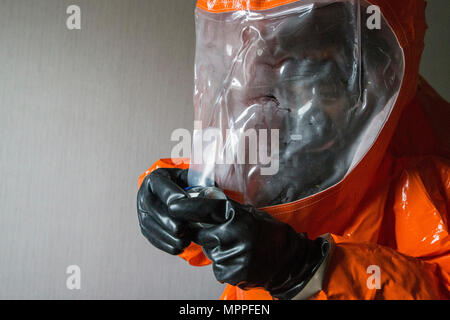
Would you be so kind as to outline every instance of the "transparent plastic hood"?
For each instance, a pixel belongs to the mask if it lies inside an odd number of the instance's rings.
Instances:
[[[209,186],[215,184],[222,189],[240,194],[245,203],[260,207],[290,202],[310,196],[337,184],[357,165],[374,143],[389,116],[397,97],[404,73],[403,53],[393,31],[381,15],[381,29],[369,29],[366,22],[372,15],[367,13],[367,3],[354,0],[333,2],[317,1],[301,1],[262,11],[239,11],[223,13],[211,13],[198,8],[196,12],[197,45],[196,52],[194,105],[195,109],[195,128],[189,178],[191,186]]]

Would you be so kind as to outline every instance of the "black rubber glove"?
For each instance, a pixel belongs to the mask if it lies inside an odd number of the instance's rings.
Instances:
[[[175,217],[195,223],[201,223],[203,227],[197,230],[194,241],[203,247],[204,252],[213,263],[213,270],[217,280],[246,289],[261,287],[270,292],[273,297],[281,299],[293,299],[309,281],[326,257],[329,250],[329,243],[321,237],[314,241],[309,240],[305,234],[297,234],[294,229],[287,224],[278,221],[265,212],[258,210],[251,206],[245,206],[231,200],[220,200],[200,198],[179,198],[170,204],[170,212]]]
[[[137,200],[137,209],[140,227],[143,234],[154,246],[172,255],[179,255],[191,242],[191,237],[189,233],[188,223],[179,219],[174,218],[170,214],[168,207],[174,201],[187,198],[188,196],[184,189],[187,185],[187,180],[188,170],[174,169],[157,169],[146,177],[139,190]]]

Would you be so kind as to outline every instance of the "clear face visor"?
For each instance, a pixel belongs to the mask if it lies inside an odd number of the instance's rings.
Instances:
[[[224,13],[212,13],[197,9],[196,14],[197,37],[194,104],[195,108],[195,125],[189,179],[192,186],[210,186],[215,184],[223,190],[239,194],[245,203],[260,207],[292,202],[316,194],[338,183],[357,165],[374,143],[390,114],[400,89],[404,71],[404,55],[395,35],[381,14],[378,29],[373,11],[367,11],[369,4],[355,0],[330,2],[320,1],[301,1],[262,11],[240,11]]]

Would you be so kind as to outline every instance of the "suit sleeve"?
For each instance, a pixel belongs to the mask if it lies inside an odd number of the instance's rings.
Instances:
[[[438,264],[424,261],[418,258],[410,257],[378,244],[354,242],[344,238],[332,235],[335,245],[322,284],[322,289],[311,298],[321,300],[330,299],[397,300],[424,299],[428,300],[449,299],[450,281],[448,273]]]

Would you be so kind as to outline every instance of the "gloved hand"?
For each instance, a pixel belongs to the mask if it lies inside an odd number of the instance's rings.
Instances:
[[[157,169],[146,177],[139,190],[137,198],[137,209],[140,227],[143,234],[154,246],[172,255],[179,255],[191,242],[191,238],[188,228],[188,224],[180,219],[172,217],[169,211],[169,205],[174,201],[188,197],[184,189],[187,185],[187,180],[188,170],[174,169]]]
[[[202,227],[197,230],[193,241],[202,246],[206,255],[213,263],[213,270],[217,280],[246,289],[261,287],[270,292],[272,296],[281,299],[293,299],[309,281],[326,257],[329,250],[329,244],[325,239],[319,238],[314,241],[309,240],[305,234],[297,234],[295,230],[287,224],[278,221],[265,212],[258,210],[251,206],[242,205],[229,199],[223,200],[196,198],[177,197],[169,206],[169,210],[174,217],[188,221],[192,224],[200,222]]]

